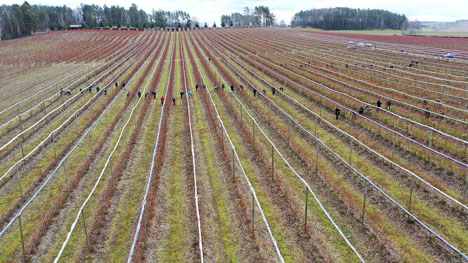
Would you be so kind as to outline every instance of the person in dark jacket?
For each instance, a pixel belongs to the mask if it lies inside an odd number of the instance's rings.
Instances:
[[[258,90],[254,88],[253,91],[253,95],[256,96],[257,91]]]
[[[382,104],[383,103],[379,100],[378,99],[377,103],[376,103],[378,108],[380,108]]]
[[[198,91],[199,85],[197,83],[195,86],[196,91]]]
[[[172,100],[174,107],[176,104],[176,100],[173,96],[172,98]]]
[[[234,87],[235,86],[231,85],[231,91],[234,92]]]
[[[336,106],[335,112],[336,120],[338,120],[341,113],[341,110],[337,107]]]
[[[392,104],[391,100],[389,100],[386,102],[386,107],[388,111],[390,108],[391,108]]]
[[[276,90],[275,87],[271,87],[273,88],[271,90],[273,95],[275,95]]]
[[[139,90],[137,94],[138,96],[139,99],[141,96],[141,92]]]

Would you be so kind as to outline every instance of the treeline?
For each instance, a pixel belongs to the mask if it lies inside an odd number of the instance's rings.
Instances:
[[[184,27],[199,26],[198,24],[192,25],[189,14],[182,11],[176,11],[172,12],[160,10],[147,13],[133,4],[128,9],[118,6],[109,6],[88,5],[82,4],[79,8],[72,9],[66,6],[53,6],[31,5],[27,1],[20,5],[0,5],[0,39],[10,39],[30,35],[35,32],[50,30],[60,30],[65,29],[72,25],[79,24],[82,28],[109,27],[123,27],[146,28]]]
[[[408,26],[408,20],[405,15],[402,15],[384,10],[372,9],[356,9],[340,7],[335,8],[328,8],[307,10],[296,13],[292,19],[291,26],[296,27],[310,27],[328,30],[359,30],[382,29],[401,29],[405,30]]]
[[[231,27],[250,27],[248,26],[257,27],[264,27],[273,26],[275,22],[275,15],[270,11],[269,7],[265,6],[256,6],[252,11],[247,7],[245,7],[242,14],[237,12],[230,15],[221,15],[221,26],[224,27],[228,26]]]

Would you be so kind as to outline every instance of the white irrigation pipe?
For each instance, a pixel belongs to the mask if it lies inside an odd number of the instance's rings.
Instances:
[[[235,94],[234,92],[230,91],[235,98],[242,107],[258,128],[260,131],[272,146],[281,158],[301,182],[305,185],[308,190],[312,195],[318,204],[322,211],[327,217],[334,227],[338,232],[348,246],[355,254],[359,258],[361,262],[365,262],[365,261],[354,246],[350,242],[330,215],[312,189],[305,179],[295,170],[282,154],[270,138],[266,134],[255,119],[246,108],[244,105]],[[218,55],[208,46],[207,46],[212,52],[216,56],[226,64],[234,73],[240,73],[230,66],[225,60]],[[221,75],[218,71],[218,74],[225,83],[227,83],[225,79]]]
[[[418,54],[427,55],[427,53],[432,56],[439,58],[443,55],[449,52],[459,54],[459,56],[462,57],[460,54],[467,54],[467,52],[465,51],[450,49],[443,49],[439,48],[427,47],[415,45],[410,45],[398,43],[391,43],[381,42],[370,40],[364,40],[366,42],[373,43],[378,43],[380,47],[385,47],[396,52],[400,52],[403,46],[406,52],[410,51],[413,53]],[[334,41],[338,39],[343,39],[343,41],[353,40],[361,42],[364,41],[360,39],[348,37],[328,36],[321,35],[322,39],[323,38],[333,39],[329,41]],[[307,34],[304,32],[300,32],[302,33],[298,34],[308,38],[312,37],[311,33]],[[456,63],[466,65],[466,63],[462,63],[457,61]],[[428,52],[428,53],[420,52],[422,51]],[[391,49],[395,47],[397,49]]]
[[[85,108],[91,101],[103,91],[103,89],[98,92],[76,111],[66,120],[59,126],[54,130],[31,151],[18,161],[11,167],[0,177],[0,181],[1,181],[18,165],[23,161],[25,160],[43,145],[49,138],[53,136],[54,133],[60,129],[76,115],[77,116],[79,112]],[[123,72],[133,65],[137,60],[143,56],[144,52],[142,52],[142,54],[132,62],[123,70],[120,72]],[[119,76],[117,76],[112,79],[111,83],[107,84],[107,86],[113,83],[118,77]],[[122,61],[117,65],[108,72],[110,72],[114,70],[114,69],[125,61]],[[73,96],[76,96],[80,94],[80,93],[77,94]],[[145,49],[145,50],[149,48],[149,46]]]
[[[328,58],[331,57],[337,59],[341,59],[343,58],[330,54],[325,57],[324,54],[313,49],[297,48],[300,52],[296,52],[290,45],[289,47],[290,51],[274,52],[269,52],[274,54],[278,53],[295,54],[300,57],[306,59],[310,58],[309,56],[320,58],[321,59],[313,59],[318,63],[326,64],[322,61],[329,61],[329,63],[338,63],[333,66],[343,69],[347,70],[347,71],[377,79],[397,85],[399,85],[413,89],[422,90],[422,91],[460,100],[467,101],[468,98],[458,96],[420,87],[398,82],[381,77],[374,76],[368,73],[343,67],[339,63],[351,63],[347,61],[353,61],[348,58],[345,62],[338,60],[333,60]],[[368,83],[360,79],[356,81],[364,82],[365,84],[374,86],[380,89],[389,90],[417,100],[425,100],[413,95],[411,95],[396,89],[382,87],[375,84]],[[468,112],[467,110],[431,100],[427,100],[427,101],[440,106],[463,112]],[[282,39],[269,38],[265,37],[256,40],[265,44],[265,41],[273,39],[284,45],[288,45],[288,43]],[[327,69],[312,65],[307,65],[307,66],[344,76],[346,78],[352,78],[351,76],[331,71]],[[368,67],[367,66],[364,70],[381,73],[382,74],[399,78],[399,76],[394,75]],[[278,46],[275,50],[280,48],[279,44],[273,44],[269,42],[267,44]],[[306,62],[291,58],[296,61],[305,64]],[[432,83],[422,82],[428,84],[434,84]],[[458,89],[465,92],[467,90]],[[311,52],[318,55],[314,55],[309,52]],[[299,53],[305,54],[301,56]],[[414,80],[404,78],[411,81]]]
[[[393,99],[371,91],[364,89],[356,87],[352,85],[322,74],[311,71],[305,68],[300,68],[300,67],[282,59],[275,57],[271,55],[265,54],[270,57],[306,71],[316,75],[318,75],[353,89],[358,90],[362,92],[369,93],[375,96],[387,99],[399,104],[425,112],[426,110],[410,104]],[[458,138],[450,135],[438,130],[427,126],[423,124],[409,119],[389,111],[383,110],[391,115],[395,115],[400,118],[429,129],[432,129],[438,133],[452,138],[453,139],[468,145],[468,142]],[[336,92],[344,94],[348,97],[361,103],[367,104],[373,107],[373,105],[360,100],[346,93],[335,90],[308,78],[300,74],[291,71],[283,67],[284,70],[289,71],[303,79],[305,79],[308,81],[335,91]],[[468,125],[468,122],[464,121],[451,117],[446,116],[432,111],[427,111],[439,117],[447,119],[464,124],[464,125]],[[261,57],[245,48],[244,47],[243,51],[261,59],[273,65],[273,63],[264,58]],[[286,57],[279,54],[279,56]]]
[[[32,97],[29,97],[15,103],[7,108],[0,111],[0,115],[1,115],[18,104],[22,103],[25,101],[29,100],[34,97],[46,91],[55,86],[61,82],[77,74],[78,74],[91,67],[93,67],[98,64],[100,64],[105,60],[109,58],[109,56],[98,61],[93,64],[86,67],[76,72],[71,74],[64,78],[35,93]],[[110,55],[110,56],[114,56],[118,53],[122,53],[125,49],[129,49],[132,44],[128,44],[127,46],[123,47],[117,51]],[[12,119],[16,119],[19,115],[20,116],[27,112],[24,112]],[[60,92],[56,92],[55,94],[50,97],[52,97]],[[112,58],[109,62],[116,59]],[[2,129],[5,124],[4,124],[0,127]],[[28,111],[32,110],[32,108],[31,107]],[[141,34],[139,38],[142,36]],[[135,43],[135,45],[137,44],[139,43]]]
[[[315,139],[315,141],[319,143],[326,149],[334,156],[342,162],[349,168],[367,182],[385,197],[392,203],[395,205],[419,224],[426,230],[450,248],[456,253],[460,256],[466,260],[468,260],[468,257],[447,241],[442,237],[436,233],[430,228],[417,218],[410,212],[401,205],[382,190],[369,179],[348,163],[336,153],[317,137],[310,132],[306,129],[297,121],[282,109],[274,102],[270,99],[268,97],[264,96],[266,100],[267,100],[273,105],[282,113],[305,132]],[[243,77],[249,84],[253,87],[249,80]],[[263,95],[260,91],[259,94]]]
[[[446,159],[456,163],[463,167],[468,168],[468,164],[453,158],[443,153],[433,149],[410,138],[398,132],[392,130],[387,127],[368,118],[360,115],[359,116],[380,127],[392,133],[397,135],[402,138],[428,150],[436,154],[441,156]],[[286,77],[281,74],[277,73],[270,69],[266,67],[266,70],[272,72],[272,74],[279,76],[285,80],[292,83],[301,88],[334,104],[342,106],[344,108],[348,109],[348,108],[332,100],[327,97],[305,87]],[[350,97],[345,93],[339,92],[332,89],[330,90],[343,95]],[[435,131],[440,133],[441,132],[428,126],[427,128]],[[372,107],[376,107],[372,105],[364,103]],[[401,119],[405,119],[402,117],[397,115]],[[322,87],[329,89],[328,87],[324,86]],[[355,113],[352,109],[350,111]],[[356,100],[358,99],[351,97]],[[384,110],[383,108],[379,110]],[[447,135],[450,137],[452,135]],[[294,72],[291,73],[295,74]],[[317,84],[320,85],[322,84]],[[412,120],[407,120],[410,121]],[[455,138],[457,137],[452,137]]]
[[[280,262],[284,263],[285,262],[275,238],[264,213],[261,205],[257,197],[255,190],[247,176],[243,166],[237,153],[236,149],[222,120],[217,109],[216,103],[214,101],[208,88],[207,87],[208,94],[215,110],[217,119],[218,119],[225,134],[230,144],[239,166],[251,192],[257,206],[261,215],[263,221],[266,227],[280,261]],[[203,75],[200,70],[197,60],[197,68],[199,73],[202,78],[204,83],[206,83],[205,79]]]
[[[60,93],[60,91],[57,91],[57,92],[53,94],[47,98],[39,102],[39,103],[25,111],[26,112],[21,113],[8,121],[0,125],[0,129],[1,129],[10,123],[14,121],[19,117],[24,115],[31,111],[35,108],[40,106],[43,102],[47,101],[52,98],[56,95]],[[76,83],[85,78],[89,75],[85,74],[77,80],[74,81],[66,87],[64,88],[66,89],[72,86]],[[49,89],[53,86],[57,84],[55,83],[50,86],[42,90],[34,95],[35,96],[40,93]],[[120,55],[118,56],[113,58],[108,62],[109,66],[111,62],[117,59],[121,58]],[[127,56],[127,58],[134,54],[135,52]],[[27,98],[22,101],[25,101],[31,98]],[[135,46],[139,44],[140,43],[136,43]],[[59,109],[62,105],[58,107]],[[65,103],[69,101],[67,99],[67,101]],[[95,83],[94,81],[93,84]]]
[[[420,68],[413,68],[417,71],[425,73],[429,75],[423,75],[407,71],[403,71],[394,67],[394,71],[399,71],[406,74],[410,75],[425,76],[433,79],[450,82],[461,83],[468,84],[468,82],[464,81],[455,80],[438,78],[430,76],[432,74],[439,74],[449,76],[449,77],[464,78],[463,76],[450,74],[449,73],[437,72],[429,70],[425,70]],[[380,61],[377,61],[372,59],[366,58],[351,55],[350,56],[351,52],[344,52],[345,56],[354,59],[359,59],[363,60],[370,61],[375,64],[385,64]],[[324,41],[328,44],[323,44],[323,41],[318,43],[317,41],[312,43],[316,45],[321,45],[322,49],[333,48],[337,48],[337,43],[331,43]],[[396,63],[394,66],[397,67],[402,68],[404,67],[397,63],[401,63],[404,64],[404,62],[397,60],[391,59],[394,57],[388,58],[390,56],[382,54],[378,55]],[[453,87],[443,84],[433,83],[429,84],[444,86],[443,87],[451,89],[452,88],[457,90],[466,91],[466,90],[461,89]],[[366,54],[364,55],[371,56],[371,54],[364,51],[365,52],[360,52],[364,49],[357,49],[357,53],[354,49],[352,53]],[[426,65],[427,67],[435,68],[434,66]],[[445,69],[449,71],[453,71],[455,70],[449,69]],[[394,76],[396,77],[405,79],[404,77]],[[461,73],[465,73],[462,71],[455,71]],[[418,82],[425,83],[427,82],[419,81]],[[303,43],[300,45],[308,45]],[[431,62],[425,62],[426,64]],[[409,59],[407,58],[401,58],[404,59]],[[415,58],[412,59],[415,60]]]
[[[12,226],[15,221],[36,198],[39,194],[45,187],[69,156],[73,153],[88,134],[91,130],[104,115],[107,111],[114,103],[117,99],[123,92],[124,90],[122,89],[101,114],[97,120],[88,128],[81,138],[70,151],[70,152],[65,155],[54,170],[46,179],[34,194],[22,207],[19,211],[10,221],[0,233],[0,237],[1,239],[8,229]],[[75,115],[76,111],[72,116]]]
[[[198,229],[199,243],[200,257],[201,263],[205,262],[204,261],[203,248],[202,235],[201,220],[199,208],[198,189],[197,183],[196,164],[196,160],[193,140],[193,135],[191,117],[191,111],[188,91],[187,84],[186,72],[183,45],[182,43],[180,46],[181,52],[180,50],[181,55],[183,74],[185,94],[187,106],[188,119],[189,125],[190,137],[191,149],[193,168],[194,192],[197,220]],[[184,32],[184,38],[186,37]]]
[[[83,93],[77,93],[56,108],[52,110],[39,120],[29,127],[18,134],[9,141],[2,146],[0,147],[0,151],[4,150],[6,147],[22,135],[24,134],[46,119],[53,113],[57,111],[71,101],[76,97],[80,96]],[[121,62],[105,73],[101,75],[102,76],[92,82],[91,85],[92,86],[99,81],[105,76],[109,74],[117,67],[124,63],[128,58],[136,53],[143,48],[141,46],[140,48],[136,50],[126,58],[121,61]],[[85,79],[86,76],[81,77]],[[70,86],[74,84],[72,82],[72,84]],[[76,82],[80,80],[75,81]]]
[[[171,53],[170,71],[168,76],[168,81],[166,87],[165,96],[166,100],[162,106],[158,127],[157,137],[155,143],[154,150],[153,150],[151,166],[147,184],[144,196],[141,204],[140,213],[138,220],[134,238],[132,243],[127,261],[129,263],[131,263],[135,249],[141,227],[142,221],[145,214],[146,208],[147,196],[148,196],[152,179],[154,167],[155,167],[155,163],[159,142],[162,124],[163,119],[166,106],[167,103],[170,108],[170,103],[167,99],[168,89],[169,91],[172,76],[173,64],[173,56],[175,59],[174,52],[176,41],[174,34],[173,41],[173,45]]]
[[[314,116],[319,118],[331,127],[355,141],[366,149],[384,160],[389,163],[395,166],[409,174],[428,186],[430,188],[437,192],[451,201],[459,205],[463,208],[468,210],[468,207],[459,201],[454,198],[417,175],[413,172],[405,168],[384,156],[379,153],[354,137],[352,135],[345,132],[339,128],[335,126],[322,117],[299,102],[292,97],[284,93],[279,93],[289,99],[293,102],[299,105],[300,107],[313,114]],[[274,86],[254,72],[249,69],[245,69],[268,85],[274,88]],[[345,109],[349,111],[355,115],[358,113],[344,106],[341,106]],[[364,116],[360,115],[364,118],[372,122],[373,121]]]
[[[439,117],[444,118],[467,125],[468,122],[457,119],[453,117],[447,116],[428,110],[423,109],[408,103],[393,99],[372,91],[356,87],[350,84],[341,81],[332,77],[315,72],[305,68],[301,68],[313,74],[318,75],[339,83],[345,86],[347,86],[353,89],[359,90],[359,91],[371,94],[375,96],[384,98],[390,101],[415,109],[422,111],[427,111]],[[354,79],[354,80],[374,87],[379,89],[394,90],[389,88],[383,88],[373,84],[367,82],[362,80]],[[300,68],[300,67],[295,65],[291,63],[275,57],[273,57],[287,64]],[[337,74],[345,78],[352,79],[352,77],[336,72],[333,74]],[[467,110],[460,109],[455,107],[452,108],[459,111],[468,112]],[[424,100],[424,99],[414,96],[412,96],[420,100]],[[279,54],[278,54],[278,56],[287,57]],[[444,106],[450,107],[452,106],[445,105]],[[310,80],[314,83],[316,81]],[[329,72],[329,70],[325,70]],[[272,57],[274,56],[269,56]],[[403,92],[398,92],[401,93]],[[458,97],[461,98],[463,97]]]
[[[99,176],[92,189],[85,200],[82,204],[68,232],[65,240],[62,244],[62,246],[57,255],[53,263],[57,263],[62,255],[78,222],[82,212],[94,193],[98,186],[109,164],[111,159],[118,147],[121,140],[124,135],[125,130],[128,125],[129,124],[137,106],[141,103],[142,97],[139,97],[136,103],[133,107],[128,118],[121,131],[117,141],[114,147],[106,161]],[[144,87],[143,93],[145,93],[149,84],[152,79],[151,76],[153,76],[156,70],[161,59],[157,63],[152,72],[149,76]],[[153,52],[154,53],[157,51],[162,41],[161,39],[158,45]],[[152,65],[148,65],[149,67],[154,66]],[[150,61],[149,57],[147,61]],[[143,68],[141,66],[140,70]],[[135,76],[139,74],[137,73]],[[133,79],[133,77],[129,82]]]

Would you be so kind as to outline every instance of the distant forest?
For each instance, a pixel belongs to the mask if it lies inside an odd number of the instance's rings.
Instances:
[[[247,7],[245,7],[242,14],[238,12],[234,13],[230,15],[221,15],[221,27],[246,27],[250,26],[259,27],[264,27],[273,26],[275,22],[275,15],[270,11],[269,7],[265,6],[257,6],[252,10]]]
[[[190,15],[182,11],[176,11],[172,12],[160,10],[148,14],[144,11],[133,4],[127,9],[117,6],[106,6],[90,5],[82,4],[79,8],[72,9],[66,6],[54,6],[32,5],[25,1],[22,5],[0,5],[0,35],[1,39],[11,39],[20,37],[30,35],[34,32],[50,30],[62,30],[67,28],[71,25],[77,24],[82,25],[82,28],[109,27],[120,27],[146,28],[159,27],[157,28],[174,27],[189,27],[194,26],[199,27],[198,23],[193,24],[190,19]]]
[[[408,20],[405,15],[396,14],[385,10],[371,9],[356,9],[340,7],[335,8],[330,8],[316,9],[301,11],[295,14],[291,22],[291,27],[310,27],[328,30],[355,30],[386,29],[398,29],[406,30],[408,26]]]

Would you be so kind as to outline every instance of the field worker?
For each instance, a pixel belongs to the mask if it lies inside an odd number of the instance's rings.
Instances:
[[[427,103],[427,99],[424,99],[423,104],[426,105],[427,105],[428,101]]]
[[[206,85],[204,84],[203,83],[203,88],[206,89]]]
[[[145,94],[145,99],[148,97],[149,93],[147,91]]]
[[[97,94],[100,90],[98,85],[96,88],[96,89]]]
[[[186,92],[182,91],[180,93],[180,97],[183,98],[183,97],[185,93]]]
[[[82,93],[82,88],[80,88],[79,93]]]
[[[129,99],[130,93],[131,92],[127,92],[127,101]]]
[[[263,90],[263,94],[265,95],[266,94],[266,90],[264,88]]]
[[[192,91],[188,91],[189,98],[190,97],[194,96],[193,95]]]
[[[234,92],[234,87],[235,86],[231,85],[231,91]]]
[[[161,105],[165,104],[164,103],[164,97],[162,96],[160,100],[161,100]]]
[[[60,95],[63,95],[63,88],[61,88],[60,91]]]
[[[214,91],[217,92],[218,92],[218,86],[215,85],[214,87]]]
[[[386,102],[386,107],[388,111],[390,109],[392,104],[391,100],[389,100]]]
[[[118,88],[118,82],[116,80],[115,85],[115,87]]]
[[[154,100],[156,96],[156,92],[153,90],[152,92],[153,98]]]
[[[198,83],[195,85],[196,90],[197,92],[199,87]]]
[[[71,92],[68,88],[66,93],[68,94],[66,95],[71,95]]]
[[[122,88],[125,88],[126,83],[124,82],[126,81],[123,81],[122,86]]]
[[[364,107],[362,105],[359,109],[358,113],[361,115],[363,115],[364,111]]]
[[[425,114],[426,118],[429,118],[430,117],[430,113],[429,108],[426,108]]]
[[[106,88],[103,90],[105,96],[106,94],[107,96],[107,89]]]
[[[283,92],[284,92],[284,90],[283,86],[280,86],[280,91]]]
[[[253,91],[254,96],[256,96],[257,91],[258,90],[254,88]]]
[[[139,99],[141,96],[141,92],[139,90],[137,94],[138,96]]]
[[[241,90],[243,91],[243,85],[240,85]]]
[[[276,90],[273,86],[271,90],[273,95],[275,95]]]
[[[176,101],[174,97],[172,97],[173,106],[177,105],[176,104]]]
[[[383,103],[379,100],[378,99],[377,103],[376,103],[378,108],[380,108],[382,104]]]
[[[337,107],[336,106],[335,112],[336,120],[338,120],[340,115],[341,110]]]
[[[88,88],[89,93],[93,92],[92,91],[92,86],[91,84]]]
[[[348,68],[348,64],[346,64],[345,67]]]
[[[224,82],[222,85],[222,88],[224,91],[225,87]]]

